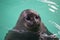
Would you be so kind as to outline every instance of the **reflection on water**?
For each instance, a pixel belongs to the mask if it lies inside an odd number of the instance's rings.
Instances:
[[[59,31],[60,29],[60,24],[59,26],[56,22],[49,20],[49,22],[55,26]]]
[[[56,3],[52,1],[48,0],[40,0],[42,1],[38,0],[39,1],[45,3],[47,3],[49,7],[48,9],[52,12],[54,12],[58,10],[59,5]]]
[[[57,11],[59,9],[55,6],[50,4],[47,5],[50,6],[49,10],[53,12]]]

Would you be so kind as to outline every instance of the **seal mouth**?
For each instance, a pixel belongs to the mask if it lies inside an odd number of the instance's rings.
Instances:
[[[34,23],[30,24],[32,23],[28,23],[27,26],[32,29],[35,29],[40,27],[40,24]]]
[[[36,32],[39,30],[40,25],[36,24],[32,24],[34,25],[30,25],[29,28],[31,31]]]

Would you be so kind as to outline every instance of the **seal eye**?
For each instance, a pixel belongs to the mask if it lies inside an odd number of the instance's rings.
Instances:
[[[36,19],[39,19],[39,16],[35,16]]]
[[[28,16],[25,18],[28,20],[30,20],[30,17]]]

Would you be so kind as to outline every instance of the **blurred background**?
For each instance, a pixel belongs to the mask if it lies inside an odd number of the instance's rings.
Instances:
[[[26,9],[32,9],[38,12],[38,13],[41,17],[42,21],[48,29],[48,30],[54,34],[56,34],[56,36],[60,38],[60,0],[0,0],[0,40],[4,40],[4,38],[6,34],[8,31],[9,30],[11,30],[15,25],[18,19],[18,17],[19,17],[21,12]]]

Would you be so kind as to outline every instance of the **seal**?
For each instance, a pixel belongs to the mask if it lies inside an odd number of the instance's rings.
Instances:
[[[23,11],[22,11],[15,26],[12,30],[8,30],[10,31],[6,34],[5,39],[6,40],[47,40],[46,37],[49,38],[47,37],[53,37],[54,38],[54,35],[50,32],[48,30],[43,23],[42,24],[41,18],[36,11],[35,11],[31,9],[27,9]],[[49,36],[49,35],[53,35],[53,36]],[[46,36],[46,35],[47,35],[48,36]],[[50,39],[48,39],[48,40],[49,40]]]

